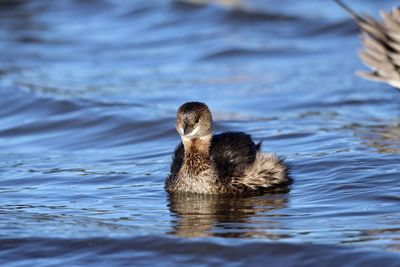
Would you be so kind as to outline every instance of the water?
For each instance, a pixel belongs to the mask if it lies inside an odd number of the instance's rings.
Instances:
[[[185,2],[154,0],[119,1],[115,0],[67,1],[3,1],[0,6],[0,264],[8,266],[56,266],[61,264],[70,266],[181,265],[185,266],[267,264],[273,266],[400,266],[400,93],[388,86],[362,80],[354,75],[355,70],[364,68],[355,55],[359,44],[357,28],[344,12],[332,2],[284,0],[277,6],[275,1],[215,1],[196,5]],[[256,140],[264,139],[264,150],[287,156],[294,180],[289,192],[241,199],[201,197],[184,199],[168,197],[163,188],[173,149],[180,140],[174,128],[175,111],[180,104],[190,100],[205,101],[214,113],[216,131],[241,130],[252,134]],[[353,7],[363,13],[377,14],[378,9],[392,7],[397,1],[352,1]]]

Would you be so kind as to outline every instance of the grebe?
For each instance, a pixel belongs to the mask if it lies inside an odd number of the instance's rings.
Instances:
[[[252,140],[250,135],[242,132],[226,132],[212,136],[212,115],[206,104],[198,102],[188,102],[178,108],[176,122],[176,128],[181,137],[182,142],[177,147],[174,153],[169,176],[167,177],[165,185],[166,190],[171,193],[223,194],[230,195],[240,195],[252,193],[262,193],[280,185],[284,185],[290,182],[287,168],[281,158],[273,154],[265,154],[260,151],[261,143],[255,144]]]

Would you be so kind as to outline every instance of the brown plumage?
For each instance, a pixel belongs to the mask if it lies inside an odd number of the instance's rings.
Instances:
[[[380,14],[383,20],[380,22],[369,16],[361,16],[357,14],[340,0],[334,0],[352,16],[358,25],[362,33],[361,38],[362,39],[363,49],[359,52],[359,56],[363,62],[365,64],[372,69],[372,72],[357,71],[357,74],[364,78],[380,82],[385,82],[399,89],[400,89],[400,8],[396,7],[390,12],[381,11]]]
[[[177,111],[176,129],[181,136],[182,142],[175,150],[172,161],[170,173],[166,180],[165,188],[168,192],[208,194],[221,194],[238,195],[258,193],[270,190],[278,186],[287,184],[291,181],[287,174],[287,169],[282,159],[272,154],[265,154],[260,151],[261,143],[256,145],[248,134],[240,132],[228,132],[212,136],[212,118],[211,113],[205,104],[197,102],[189,102],[182,105]]]

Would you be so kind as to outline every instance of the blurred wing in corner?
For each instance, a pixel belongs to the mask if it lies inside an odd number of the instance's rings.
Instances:
[[[371,68],[372,72],[357,71],[357,74],[364,78],[376,81],[387,83],[399,89],[400,89],[400,8],[395,8],[389,13],[381,11],[382,23],[369,16],[362,17],[357,14],[346,5],[339,0],[334,0],[353,17],[361,30],[362,34],[362,40],[363,48],[359,53],[359,55],[364,64]]]

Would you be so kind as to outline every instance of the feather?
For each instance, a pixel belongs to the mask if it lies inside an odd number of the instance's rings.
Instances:
[[[359,54],[360,60],[366,65],[373,70],[370,72],[357,72],[358,75],[367,79],[387,83],[399,89],[400,89],[400,8],[393,8],[391,12],[380,11],[380,15],[383,21],[379,21],[369,16],[360,16],[349,7],[339,0],[333,0],[348,12],[360,28],[362,35],[362,41],[363,49]]]

